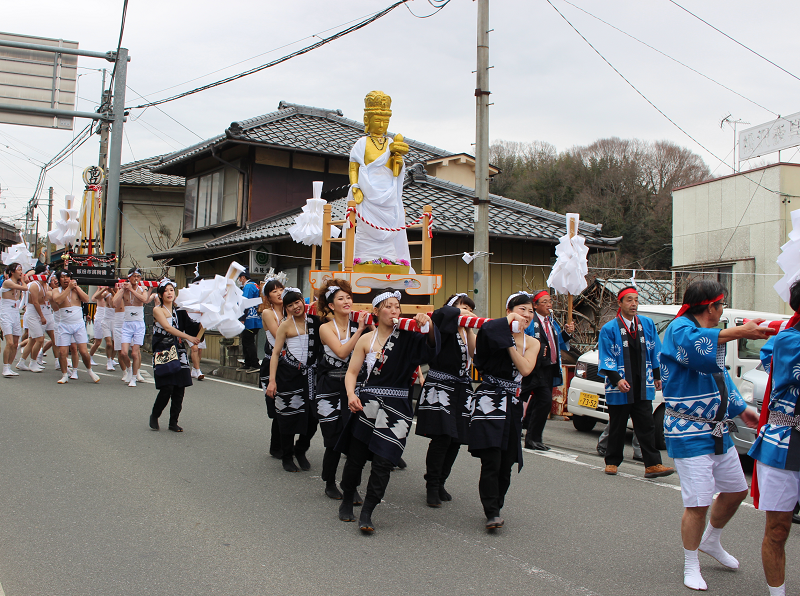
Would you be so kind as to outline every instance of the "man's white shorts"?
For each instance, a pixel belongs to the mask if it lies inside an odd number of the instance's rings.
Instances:
[[[765,511],[775,511],[782,512],[793,511],[800,498],[800,472],[776,468],[757,461],[757,475],[759,494],[759,509]]]
[[[88,336],[86,332],[85,324],[82,322],[69,325],[63,323],[59,324],[56,340],[56,346],[61,347],[67,347],[74,343],[79,344],[83,343],[84,344],[88,343]]]
[[[205,340],[203,340],[196,345],[197,348],[201,350],[206,349],[206,345]]]
[[[33,307],[30,306],[23,318],[23,322],[26,323],[30,338],[35,339],[44,336],[46,325],[42,325],[39,315]]]
[[[18,310],[10,309],[0,310],[0,328],[5,336],[13,335],[18,336],[22,336],[22,329],[19,312]]]
[[[731,493],[746,491],[748,487],[736,449],[732,446],[726,453],[719,455],[706,454],[689,458],[675,458],[674,462],[680,481],[683,503],[685,507],[706,507],[712,504],[714,494],[718,492]]]
[[[54,316],[52,311],[46,310],[45,309],[44,314],[47,322],[45,328],[46,333],[50,331],[55,331],[56,327]]]
[[[124,312],[116,312],[113,321],[113,329],[114,349],[118,351],[121,350],[122,338],[122,329],[124,322]]]
[[[112,315],[107,314],[103,319],[101,328],[98,329],[99,335],[97,331],[95,335],[98,338],[114,338],[115,320],[115,313],[110,314]]]
[[[144,345],[145,325],[143,321],[125,321],[122,326],[121,339],[121,344]]]

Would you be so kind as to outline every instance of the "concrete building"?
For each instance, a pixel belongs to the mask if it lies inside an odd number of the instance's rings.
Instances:
[[[791,211],[800,207],[800,164],[778,163],[700,183],[673,189],[673,267],[676,279],[677,302],[682,301],[682,291],[688,281],[701,277],[720,280],[729,290],[728,303],[734,308],[789,314],[790,309],[772,288],[783,275],[776,261],[791,229]]]

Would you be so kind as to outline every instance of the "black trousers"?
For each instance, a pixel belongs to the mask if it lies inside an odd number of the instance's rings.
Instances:
[[[553,389],[551,385],[550,387],[537,387],[531,390],[531,398],[526,413],[528,419],[527,430],[525,438],[526,444],[530,442],[542,442],[543,432],[546,423],[552,408],[552,401]]]
[[[369,510],[373,509],[382,500],[388,485],[393,464],[388,460],[380,456],[371,453],[367,445],[363,442],[353,437],[350,442],[347,458],[342,474],[341,487],[344,494],[352,494],[357,489],[361,482],[362,471],[368,459],[372,457],[371,471],[367,484],[367,490],[364,502],[364,507]]]
[[[305,454],[310,447],[311,440],[316,432],[318,425],[317,419],[309,414],[305,433],[299,435],[297,441],[294,440],[295,434],[280,434],[280,442],[282,458],[289,458],[297,454]],[[280,429],[273,425],[273,432]]]
[[[452,437],[448,435],[436,435],[431,438],[428,449],[426,459],[426,473],[424,477],[427,489],[437,489],[443,486],[450,473],[455,460],[456,460],[460,447],[460,443],[454,441]]]
[[[168,385],[160,389],[153,406],[152,413],[154,417],[159,418],[167,404],[171,400],[169,423],[170,425],[177,424],[180,413],[182,409],[182,404],[186,387],[180,387],[173,385]]]
[[[247,368],[259,368],[260,364],[258,358],[256,344],[256,340],[259,333],[260,329],[256,328],[257,329],[246,329],[241,333],[242,345],[244,360],[244,366]]]
[[[340,459],[341,453],[329,447],[326,448],[323,456],[323,460],[321,478],[325,483],[335,483],[335,479],[336,473]]]
[[[662,463],[661,454],[655,447],[655,427],[652,410],[652,402],[647,400],[636,400],[632,403],[620,405],[607,405],[609,415],[608,436],[608,444],[605,459],[605,464],[619,466],[623,460],[623,454],[628,417],[632,420],[635,434],[639,442],[645,467],[649,467]]]
[[[504,504],[505,496],[510,486],[512,468],[517,459],[518,447],[513,440],[509,440],[507,448],[503,450],[499,448],[490,448],[474,451],[472,455],[477,455],[481,461],[481,469],[479,483],[479,495],[487,518],[498,517]]]

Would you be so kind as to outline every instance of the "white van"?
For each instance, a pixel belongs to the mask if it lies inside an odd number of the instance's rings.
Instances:
[[[571,414],[574,427],[580,431],[587,432],[593,429],[597,421],[608,422],[608,416],[604,396],[604,378],[598,374],[598,351],[595,350],[582,355],[578,360],[575,373],[568,392],[568,410]],[[739,387],[744,374],[758,366],[760,350],[766,340],[741,339],[727,344],[726,366],[735,384]],[[666,328],[680,309],[680,305],[661,305],[657,306],[639,305],[638,314],[652,319],[662,340]],[[745,319],[788,320],[788,315],[725,308],[719,323],[720,328],[743,324]],[[653,405],[656,430],[656,448],[665,449],[663,429],[664,406],[662,393],[657,391]],[[632,428],[630,420],[627,425]]]

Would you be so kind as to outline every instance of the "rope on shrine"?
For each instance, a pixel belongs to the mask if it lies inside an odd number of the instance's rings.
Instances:
[[[374,228],[382,231],[399,232],[415,226],[417,224],[423,220],[425,213],[410,223],[398,228],[392,228],[379,226],[366,220],[358,210],[354,207],[348,207],[344,217],[348,222],[348,227],[353,227],[349,217],[351,212],[355,214],[358,218],[366,224]],[[432,232],[434,217],[433,211],[429,215],[429,221],[427,229],[429,238],[432,238]]]

